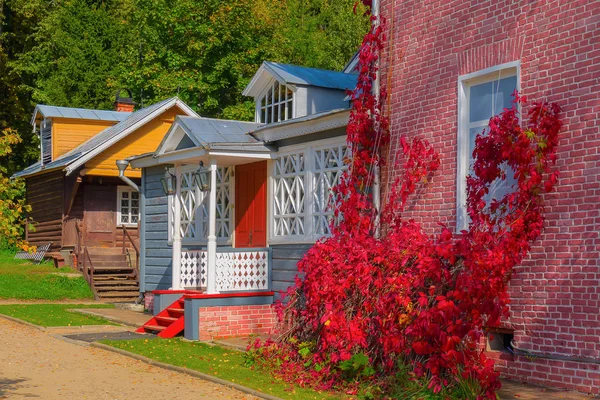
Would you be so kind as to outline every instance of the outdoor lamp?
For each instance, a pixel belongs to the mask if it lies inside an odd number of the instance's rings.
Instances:
[[[171,195],[175,193],[175,189],[176,177],[175,175],[170,173],[168,167],[165,167],[165,177],[160,179],[165,193],[167,195]]]
[[[210,171],[204,167],[204,162],[200,161],[198,170],[194,174],[194,179],[196,184],[200,189],[202,191],[210,191]]]

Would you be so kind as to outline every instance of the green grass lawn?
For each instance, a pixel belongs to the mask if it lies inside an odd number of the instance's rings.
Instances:
[[[187,342],[180,339],[157,339],[153,338],[124,341],[102,341],[102,343],[162,362],[191,369],[248,387],[256,390],[286,399],[340,399],[341,397],[308,389],[293,386],[280,380],[273,378],[263,371],[255,370],[244,366],[243,352],[197,342]]]
[[[70,268],[55,269],[50,263],[34,264],[26,260],[13,260],[14,253],[0,251],[0,299],[37,300],[87,299],[93,299],[93,294],[86,281],[81,277],[68,277],[53,274],[57,272],[75,272]]]
[[[11,316],[34,324],[46,327],[63,326],[102,325],[117,325],[109,321],[98,317],[67,311],[68,309],[85,308],[114,308],[114,306],[106,304],[90,305],[68,304],[19,304],[17,305],[0,305],[0,314]]]

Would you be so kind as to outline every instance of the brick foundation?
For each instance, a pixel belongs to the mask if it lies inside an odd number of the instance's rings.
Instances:
[[[276,317],[271,305],[240,305],[236,306],[199,307],[198,311],[199,315],[199,340],[205,340],[241,336],[270,334],[274,328]]]

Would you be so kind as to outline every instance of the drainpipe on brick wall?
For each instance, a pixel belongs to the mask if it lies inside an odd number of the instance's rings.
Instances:
[[[380,185],[380,169],[378,163],[374,167],[373,171],[374,175],[372,194],[375,211],[375,218],[374,222],[375,230],[375,237],[379,239],[380,233],[380,214],[381,208]],[[372,0],[372,13],[375,18],[373,22],[373,30],[375,30],[379,24],[380,8],[379,0]],[[379,59],[377,60],[377,69],[375,81],[373,87],[373,91],[378,103],[380,99],[380,82]]]

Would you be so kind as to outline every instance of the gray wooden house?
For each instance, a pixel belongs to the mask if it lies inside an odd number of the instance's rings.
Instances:
[[[155,314],[167,313],[173,302],[185,303],[185,335],[191,339],[265,332],[274,319],[268,306],[292,284],[297,272],[296,263],[315,241],[328,234],[333,214],[331,190],[347,167],[346,127],[350,113],[346,90],[355,87],[356,74],[330,71],[264,62],[243,93],[255,99],[256,117],[254,123],[178,116],[155,152],[129,158],[130,168],[142,169],[141,188],[140,244],[141,248],[140,291],[145,294],[147,307],[153,306]],[[259,307],[261,315],[270,314],[267,322],[254,319],[233,331],[219,323],[202,321],[203,309],[208,306]],[[165,316],[153,322],[154,330],[166,329],[174,316]]]

